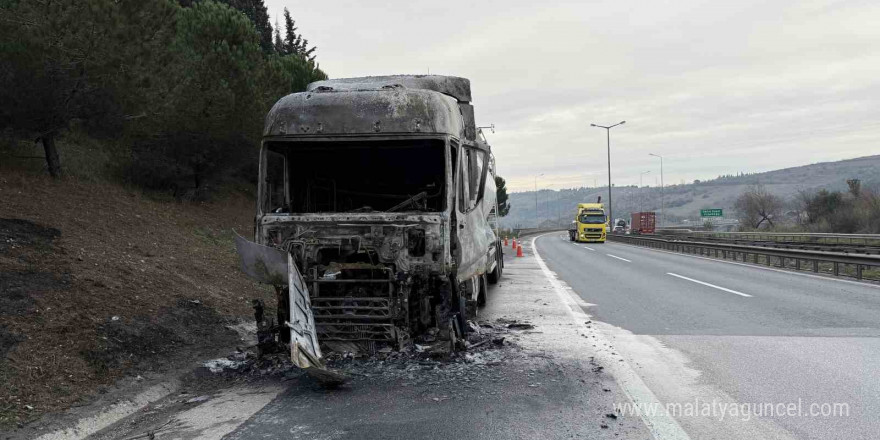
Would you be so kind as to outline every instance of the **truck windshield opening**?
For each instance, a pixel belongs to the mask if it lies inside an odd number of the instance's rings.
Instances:
[[[381,212],[442,212],[446,207],[446,169],[445,142],[441,140],[379,140],[373,141],[305,142],[277,142],[269,145],[269,152],[266,156],[266,178],[264,182],[264,209],[271,213]],[[283,188],[285,166],[276,164],[286,159],[288,186],[285,196],[279,196],[279,191],[271,188]]]
[[[589,224],[600,224],[605,223],[606,219],[604,215],[598,214],[582,214],[579,219],[580,223]]]

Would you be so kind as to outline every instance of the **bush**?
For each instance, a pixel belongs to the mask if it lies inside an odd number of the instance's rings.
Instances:
[[[857,187],[849,193],[833,192],[822,190],[815,193],[801,193],[798,200],[800,205],[799,209],[803,212],[803,224],[808,230],[816,232],[843,233],[880,233],[880,195],[869,189],[862,189]]]

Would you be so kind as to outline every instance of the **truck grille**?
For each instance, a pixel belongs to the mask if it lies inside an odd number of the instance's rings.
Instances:
[[[318,340],[323,341],[335,341],[362,342],[366,341],[387,342],[395,340],[395,332],[393,324],[375,324],[369,323],[351,324],[329,323],[321,323],[316,321],[317,325],[317,332]]]
[[[395,290],[394,279],[390,270],[362,269],[345,269],[338,279],[318,279],[314,271],[311,280],[311,306],[314,316],[319,341],[395,341],[393,295]]]

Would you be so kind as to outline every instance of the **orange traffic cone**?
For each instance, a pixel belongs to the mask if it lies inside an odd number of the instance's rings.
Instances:
[[[512,248],[515,249],[517,248],[517,245],[516,238],[513,238],[512,243]]]
[[[522,246],[520,245],[518,246],[517,247],[517,257],[523,257],[523,255]]]

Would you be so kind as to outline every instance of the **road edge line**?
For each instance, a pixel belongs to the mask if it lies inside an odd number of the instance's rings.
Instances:
[[[626,360],[613,359],[601,351],[597,351],[596,355],[611,373],[613,378],[633,404],[643,408],[658,408],[653,414],[649,415],[644,411],[640,411],[639,416],[656,440],[691,440],[688,435],[675,419],[665,411],[665,407],[648,387]],[[582,310],[579,303],[583,302],[566,283],[558,278],[547,266],[541,257],[536,247],[536,240],[548,234],[543,234],[531,239],[531,248],[537,262],[543,273],[566,308],[568,314],[578,329],[583,332],[595,335],[597,343],[610,345],[599,331],[594,331],[585,324],[586,320],[590,320],[590,316]]]
[[[125,418],[142,410],[151,404],[165,398],[180,389],[180,383],[179,379],[175,379],[156,384],[140,392],[131,398],[121,399],[103,408],[97,413],[77,419],[71,426],[60,428],[40,435],[33,440],[79,440],[87,438],[96,433],[117,423]]]

